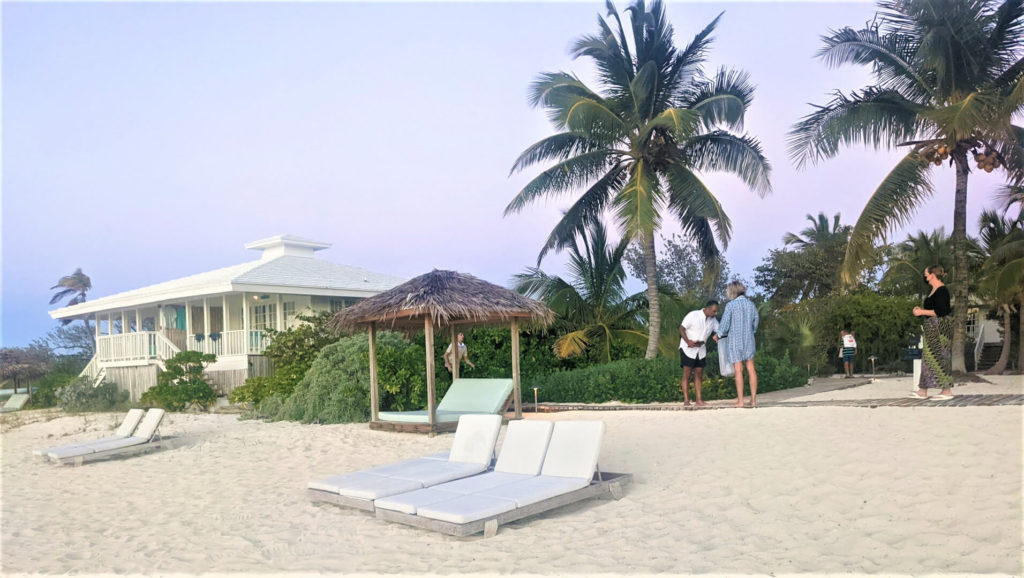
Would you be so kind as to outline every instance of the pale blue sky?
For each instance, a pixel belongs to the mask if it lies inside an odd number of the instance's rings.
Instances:
[[[393,3],[222,4],[200,3],[2,4],[2,344],[23,345],[56,325],[47,316],[50,285],[79,266],[93,278],[93,298],[257,258],[241,246],[252,240],[288,233],[334,243],[321,258],[409,278],[436,268],[457,269],[500,284],[535,261],[539,247],[569,200],[539,204],[510,219],[501,217],[506,203],[542,167],[509,177],[508,172],[519,151],[552,132],[543,112],[527,106],[527,86],[541,71],[568,70],[588,78],[590,65],[567,56],[572,40],[594,30],[604,2],[570,3]],[[857,89],[869,80],[867,69],[829,70],[812,57],[828,27],[862,26],[876,11],[869,3],[671,3],[668,10],[681,46],[724,9],[711,56],[712,69],[722,65],[747,69],[758,88],[746,129],[761,140],[773,167],[774,194],[761,200],[732,177],[708,175],[706,180],[734,222],[734,238],[726,253],[734,271],[747,278],[785,232],[803,229],[806,213],[840,213],[851,223],[899,154],[855,151],[799,173],[785,155],[785,131],[833,89]],[[938,193],[907,230],[951,225],[953,173],[946,167],[935,174]],[[974,175],[971,182],[970,229],[1000,181]],[[545,269],[560,274],[562,259],[546,258]]]

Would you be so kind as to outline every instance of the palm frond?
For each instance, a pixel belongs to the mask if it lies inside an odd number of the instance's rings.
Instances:
[[[556,356],[563,359],[576,356],[581,355],[588,349],[589,343],[586,330],[576,330],[561,336],[553,343],[553,351]]]
[[[552,160],[564,161],[574,156],[599,150],[603,145],[588,138],[582,134],[570,132],[564,132],[547,137],[528,147],[516,160],[510,172],[512,174],[536,163]]]
[[[549,250],[560,250],[571,245],[577,236],[585,233],[586,229],[593,223],[599,220],[613,194],[625,183],[628,173],[625,167],[620,164],[613,167],[600,179],[581,195],[579,199],[564,213],[562,218],[556,225],[545,242],[538,256],[538,266]]]
[[[911,36],[899,33],[883,35],[874,29],[855,30],[849,27],[831,31],[831,35],[822,37],[825,46],[816,54],[831,69],[846,64],[873,65],[883,86],[897,92],[918,97],[932,94],[931,84],[920,74],[918,68],[912,60],[917,45]]]
[[[631,166],[630,179],[616,197],[614,203],[617,218],[623,229],[625,236],[633,238],[639,235],[650,235],[659,227],[661,219],[658,209],[662,204],[663,193],[660,188],[657,175],[654,170],[645,160],[641,159]]]
[[[882,234],[891,229],[908,223],[919,205],[932,194],[933,190],[928,175],[928,165],[915,153],[910,153],[889,173],[872,195],[852,230],[841,272],[842,279],[845,284],[852,285],[874,248],[874,243]]]
[[[730,173],[738,177],[762,197],[770,193],[772,189],[770,179],[771,167],[759,142],[755,138],[745,135],[737,136],[724,131],[716,131],[693,137],[683,145],[682,152],[689,160],[688,165],[699,171],[715,172],[719,171]]]
[[[526,206],[542,197],[566,194],[595,180],[605,173],[614,159],[615,153],[607,150],[595,150],[563,161],[544,171],[528,183],[513,199],[507,206],[504,213],[506,216],[519,212]]]
[[[669,199],[668,206],[679,219],[701,218],[707,220],[714,230],[713,237],[717,237],[723,248],[727,248],[731,236],[732,228],[730,219],[717,199],[700,179],[687,167],[679,163],[673,163],[667,170],[667,178]],[[707,240],[702,245],[707,247]],[[702,254],[709,253],[702,250]]]
[[[800,168],[835,156],[841,146],[858,144],[890,149],[902,142],[916,138],[924,129],[917,115],[923,108],[893,91],[884,90],[877,87],[869,87],[861,91],[853,93],[848,97],[837,91],[831,102],[801,119],[788,134],[788,154]]]
[[[697,85],[696,91],[688,97],[687,107],[700,112],[706,128],[710,129],[723,125],[734,130],[742,130],[745,114],[753,99],[754,87],[749,78],[749,74],[743,71],[721,68],[715,77]]]

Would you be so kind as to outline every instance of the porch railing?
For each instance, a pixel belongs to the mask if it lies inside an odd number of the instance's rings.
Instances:
[[[94,363],[129,361],[167,360],[177,354],[180,350],[164,336],[157,332],[149,331],[143,331],[114,335],[100,335],[97,340],[97,354],[90,363],[90,367]],[[94,370],[98,373],[99,367]]]
[[[218,356],[247,355],[253,355],[262,354],[269,342],[269,337],[261,330],[236,330],[206,335],[189,335],[187,339],[188,349],[205,353],[211,353]]]

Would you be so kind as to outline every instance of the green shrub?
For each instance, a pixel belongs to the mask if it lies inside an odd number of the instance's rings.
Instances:
[[[267,330],[271,341],[263,354],[273,361],[274,371],[272,376],[252,377],[246,380],[245,384],[233,390],[229,396],[229,402],[234,403],[246,402],[256,404],[268,397],[275,395],[286,397],[292,393],[324,346],[337,341],[336,336],[326,327],[333,315],[329,312],[322,312],[312,316],[298,315],[298,319],[304,322],[284,331]]]
[[[537,387],[539,401],[571,403],[602,403],[614,400],[629,403],[670,402],[682,401],[683,397],[680,386],[682,371],[677,360],[659,357],[652,360],[631,359],[538,377],[524,382],[524,395],[529,398],[531,388]],[[804,371],[792,365],[787,358],[777,359],[759,353],[755,358],[755,367],[758,373],[759,393],[806,385],[807,377]],[[708,366],[703,381],[703,399],[708,400],[733,398],[736,394],[733,377],[722,378],[719,374],[717,352],[708,355]]]
[[[141,401],[143,405],[155,406],[171,411],[180,411],[191,408],[204,410],[216,401],[218,395],[203,378],[203,372],[205,365],[216,361],[216,356],[212,354],[205,354],[195,351],[182,351],[165,362],[166,370],[157,375],[157,386],[151,388],[143,394]]]
[[[73,373],[62,371],[55,371],[45,375],[32,385],[32,393],[26,407],[33,409],[56,407],[60,401],[58,394],[58,390],[68,385],[77,378],[78,372]]]
[[[59,405],[64,411],[81,412],[91,412],[108,411],[124,409],[129,405],[129,394],[125,391],[120,391],[115,383],[104,382],[94,388],[91,377],[76,377],[71,382],[57,390],[56,394],[59,399]]]

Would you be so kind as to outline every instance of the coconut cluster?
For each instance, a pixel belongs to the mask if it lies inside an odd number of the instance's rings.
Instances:
[[[920,152],[925,161],[940,166],[943,162],[949,158],[951,151],[950,147],[945,144],[940,144],[936,145],[931,145],[925,148]]]
[[[980,152],[974,151],[974,159],[976,162],[979,169],[983,170],[987,173],[991,173],[995,169],[1000,167],[1001,165],[999,158],[995,151],[991,150],[987,150],[986,152]]]

